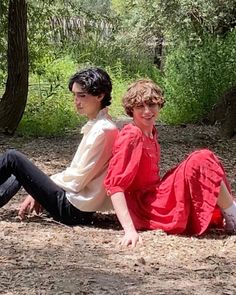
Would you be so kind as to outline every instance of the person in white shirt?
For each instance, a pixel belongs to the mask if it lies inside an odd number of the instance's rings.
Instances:
[[[111,80],[107,72],[99,68],[89,68],[76,73],[71,78],[69,82],[69,90],[73,93],[76,108],[79,114],[87,116],[89,120],[86,125],[82,128],[83,138],[70,165],[63,171],[50,177],[45,174],[20,152],[12,149],[5,152],[0,158],[0,207],[6,204],[16,193],[22,185],[29,195],[21,205],[19,212],[19,216],[24,220],[25,215],[34,210],[39,213],[42,207],[49,212],[54,219],[68,225],[85,224],[91,223],[93,212],[112,209],[111,201],[107,196],[103,184],[109,161],[111,157],[113,144],[119,130],[111,120],[106,107],[110,105],[112,86]]]

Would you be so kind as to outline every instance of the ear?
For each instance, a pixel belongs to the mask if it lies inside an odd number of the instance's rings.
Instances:
[[[101,94],[96,97],[97,100],[101,102],[103,99],[105,95],[104,93]]]

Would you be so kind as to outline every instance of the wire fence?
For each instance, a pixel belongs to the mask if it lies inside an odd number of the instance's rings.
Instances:
[[[30,83],[29,86],[28,92],[40,97],[44,96],[48,97],[56,93],[56,92],[60,87],[60,89],[64,89],[66,86],[65,87],[63,83],[53,84],[55,83],[45,83],[39,82],[41,83]],[[1,87],[0,90],[0,98],[2,97],[5,91],[5,88]]]

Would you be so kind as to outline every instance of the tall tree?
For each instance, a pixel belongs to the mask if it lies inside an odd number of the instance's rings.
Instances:
[[[7,46],[6,41],[7,23],[7,16],[8,2],[5,0],[1,0],[0,3],[0,88],[2,88],[4,84],[3,81],[5,80],[4,71],[6,71],[6,57],[7,49],[6,51]]]
[[[27,7],[26,0],[9,0],[8,17],[8,44],[7,53],[8,73],[5,92],[0,100],[0,131],[9,134],[13,134],[17,127],[22,117],[26,105],[28,90],[28,76],[29,72],[28,65],[28,57],[27,34]]]

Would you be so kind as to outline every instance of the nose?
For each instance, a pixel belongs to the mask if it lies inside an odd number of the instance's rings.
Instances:
[[[79,97],[77,95],[76,97],[75,95],[74,100],[77,105],[80,105],[81,103],[81,101]]]
[[[150,107],[148,105],[144,105],[144,111],[145,113],[149,113],[150,111]]]

